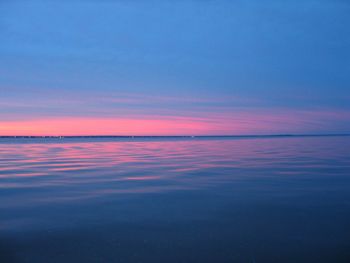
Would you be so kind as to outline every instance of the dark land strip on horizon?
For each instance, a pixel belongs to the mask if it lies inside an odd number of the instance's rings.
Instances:
[[[53,136],[47,135],[39,136],[21,135],[17,136],[5,135],[0,135],[0,139],[58,139],[62,139],[69,138],[67,139],[84,138],[117,138],[121,139],[126,138],[126,139],[139,138],[160,138],[158,139],[165,138],[200,138],[263,138],[296,137],[325,137],[346,136],[350,136],[350,133],[341,133],[337,134],[279,134],[257,135],[198,135],[67,135],[69,136],[61,135],[57,135]]]

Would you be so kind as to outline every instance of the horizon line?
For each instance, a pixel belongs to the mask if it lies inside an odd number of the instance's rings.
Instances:
[[[311,137],[334,136],[350,136],[350,133],[323,133],[321,134],[249,134],[245,135],[241,134],[242,135],[208,135],[0,135],[0,139],[6,139],[4,138],[12,139],[10,138],[17,139],[29,139],[31,138],[36,139],[41,138],[52,139],[75,138],[198,138],[221,137]]]

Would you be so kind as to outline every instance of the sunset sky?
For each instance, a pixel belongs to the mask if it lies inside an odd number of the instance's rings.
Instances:
[[[213,135],[303,133],[350,133],[350,3],[344,0],[266,1],[257,0],[245,1],[184,1],[137,0],[133,1],[91,0],[57,1],[17,1],[3,0],[0,4],[0,135]]]

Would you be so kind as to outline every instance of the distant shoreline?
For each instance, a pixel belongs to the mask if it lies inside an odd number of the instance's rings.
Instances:
[[[139,135],[135,136],[131,135],[75,135],[63,136],[65,135],[59,136],[22,136],[0,136],[0,139],[64,139],[87,138],[117,138],[121,139],[126,138],[124,139],[151,138],[257,138],[288,137],[320,137],[343,136],[350,136],[350,133],[346,133],[344,134],[288,134],[254,135],[175,135],[171,136],[153,135],[155,136],[149,135],[143,135],[145,136]]]

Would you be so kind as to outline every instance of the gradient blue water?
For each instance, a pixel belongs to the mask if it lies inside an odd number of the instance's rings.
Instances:
[[[128,139],[1,139],[0,144],[0,262],[231,262],[350,262],[350,137],[304,137],[233,139]]]

